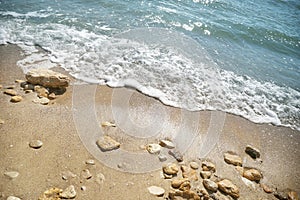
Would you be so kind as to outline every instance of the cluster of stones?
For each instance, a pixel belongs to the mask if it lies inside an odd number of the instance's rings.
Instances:
[[[233,152],[228,152],[224,153],[224,160],[227,164],[235,166],[236,170],[239,172],[242,177],[247,179],[248,180],[253,182],[260,183],[260,182],[263,177],[262,173],[257,169],[250,167],[245,167],[244,168],[242,159],[240,156]],[[286,192],[281,192],[274,190],[276,189],[271,188],[265,184],[260,184],[265,193],[272,194],[278,199],[283,200],[297,200],[299,199],[297,193],[288,189]],[[256,148],[251,145],[247,145],[245,149],[245,153],[247,153],[252,159],[256,160],[260,159],[260,151]]]
[[[89,180],[89,181],[93,179],[97,184],[101,185],[105,182],[105,177],[102,173],[98,173],[93,175],[88,168],[88,166],[92,166],[96,164],[94,160],[90,159],[89,159],[85,161],[86,166],[81,172],[79,176],[70,171],[66,171],[62,173],[62,180],[68,181],[75,178],[79,177],[80,179],[80,184],[84,183],[85,180]],[[54,200],[69,199],[74,199],[77,195],[77,193],[74,185],[70,185],[65,189],[64,190],[60,188],[54,187],[51,188],[47,190],[40,195],[39,200],[51,200],[56,199]],[[83,184],[80,188],[82,192],[86,191],[87,187]]]
[[[171,179],[171,185],[172,189],[169,191],[168,198],[171,199],[175,199],[179,197],[186,199],[205,200],[212,199],[222,199],[239,198],[239,191],[238,187],[229,180],[220,178],[215,175],[216,169],[215,165],[212,162],[204,160],[199,164],[194,161],[190,162],[189,165],[183,164],[178,165],[174,163],[167,164],[162,167],[163,172],[165,179]]]
[[[65,88],[69,85],[70,79],[66,76],[60,73],[51,70],[45,69],[35,69],[30,71],[26,75],[26,81],[20,80],[16,80],[15,82],[20,84],[25,94],[36,92],[38,98],[33,100],[34,103],[38,103],[43,105],[47,105],[50,101],[56,98],[56,94],[62,94],[66,90]],[[10,86],[6,86],[3,93],[11,96],[11,102],[15,103],[22,102],[24,95],[19,94],[15,89],[15,84]]]

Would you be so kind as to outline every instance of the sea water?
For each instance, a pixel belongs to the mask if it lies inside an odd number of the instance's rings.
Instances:
[[[15,43],[24,50],[26,58],[17,63],[25,72],[32,68],[49,68],[59,65],[69,71],[72,76],[87,82],[105,84],[115,87],[126,86],[133,87],[148,95],[156,97],[166,104],[192,110],[220,110],[242,116],[256,123],[270,123],[300,130],[300,0],[268,0],[264,1],[254,0],[243,1],[233,0],[150,0],[58,0],[54,1],[38,0],[0,0],[0,44]],[[47,53],[38,51],[41,46]]]

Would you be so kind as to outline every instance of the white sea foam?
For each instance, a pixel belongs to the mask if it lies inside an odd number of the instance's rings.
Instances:
[[[300,129],[300,93],[288,87],[281,87],[269,82],[263,83],[246,76],[240,76],[232,72],[219,69],[203,48],[194,41],[181,34],[167,30],[155,29],[142,29],[130,31],[119,35],[113,38],[101,35],[85,30],[80,30],[60,24],[42,24],[34,26],[18,26],[15,21],[10,21],[0,24],[0,43],[12,42],[17,44],[26,50],[27,58],[18,62],[24,71],[41,66],[49,68],[57,64],[61,65],[75,77],[84,81],[101,84],[107,84],[115,87],[124,86],[133,87],[148,95],[156,97],[166,104],[192,110],[220,110],[239,115],[258,123],[272,123],[276,125],[284,125]],[[49,54],[38,52],[33,44],[38,44],[52,53]]]
[[[44,18],[50,16],[50,14],[48,14],[43,11],[44,12],[40,11],[36,11],[25,13],[19,13],[11,11],[2,11],[1,10],[0,15],[5,16],[11,16],[17,18],[25,18],[23,17],[27,18],[32,17]]]

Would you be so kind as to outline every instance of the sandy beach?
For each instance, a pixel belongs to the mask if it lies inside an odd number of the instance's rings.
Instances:
[[[36,104],[31,101],[37,97],[35,92],[25,94],[19,83],[14,82],[18,79],[25,80],[25,75],[15,63],[23,57],[20,49],[14,45],[0,45],[0,83],[2,87],[0,91],[0,118],[3,122],[0,127],[0,199],[6,199],[10,196],[16,196],[23,200],[37,199],[48,189],[54,187],[64,189],[71,185],[75,186],[76,194],[75,199],[81,200],[116,199],[134,200],[139,199],[167,199],[168,192],[172,190],[171,179],[162,178],[162,169],[163,163],[173,162],[180,166],[188,165],[192,160],[201,166],[201,161],[208,160],[215,164],[216,170],[214,176],[215,180],[226,178],[232,181],[239,189],[241,200],[266,199],[277,199],[273,193],[268,194],[261,188],[260,183],[265,184],[279,192],[291,190],[300,194],[300,151],[299,147],[300,137],[300,132],[286,127],[279,127],[267,124],[256,124],[241,117],[229,114],[209,111],[191,112],[164,105],[159,101],[128,88],[112,88],[105,86],[80,84],[72,78],[70,85],[64,94],[58,96],[47,105]],[[133,160],[110,160],[109,154],[97,152],[95,142],[97,134],[88,135],[93,129],[90,124],[84,125],[85,120],[90,123],[97,122],[99,126],[98,130],[120,142],[120,149],[126,152],[149,154],[149,161],[146,155],[141,165]],[[142,147],[168,137],[176,143],[188,144],[182,153],[184,161],[180,163],[173,159],[162,162],[154,155],[150,154]],[[226,163],[223,156],[226,151],[233,151],[242,158],[243,167],[257,168],[263,176],[259,183],[253,182],[247,185],[235,166]],[[23,101],[16,103],[10,102],[10,96],[3,93],[6,86],[15,85],[14,90],[23,97]],[[246,145],[252,145],[260,150],[260,159],[252,159],[245,151]],[[147,188],[154,185],[161,187],[166,191],[163,196],[157,197],[149,192]],[[200,168],[196,170],[198,180],[191,181],[195,188],[203,188]],[[39,140],[43,142],[42,148],[37,149],[30,148],[29,143],[34,140]],[[100,127],[103,121],[115,122],[117,127]],[[4,174],[10,171],[15,171],[20,174],[15,178],[10,178]],[[185,141],[185,135],[195,131],[191,141]],[[56,68],[52,70],[67,74],[62,69]],[[124,122],[127,112],[130,123]],[[86,178],[86,169],[90,172],[91,177]],[[91,108],[95,115],[88,115]],[[86,161],[91,159],[95,161],[92,164]],[[232,198],[222,194],[227,199]],[[129,125],[136,122],[135,126]],[[148,138],[148,133],[153,134]],[[90,99],[89,94],[94,95]],[[120,97],[124,96],[124,102]]]

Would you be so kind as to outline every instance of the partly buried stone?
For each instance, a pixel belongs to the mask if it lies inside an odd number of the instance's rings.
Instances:
[[[74,173],[70,171],[66,171],[62,173],[62,179],[64,180],[68,180],[76,177],[76,173],[75,175]]]
[[[32,140],[29,144],[30,147],[36,149],[38,149],[42,147],[43,143],[42,141],[38,140]]]
[[[47,105],[50,101],[48,98],[44,97],[40,98],[38,98],[33,100],[33,102],[38,104]]]
[[[207,161],[203,161],[202,164],[202,170],[204,171],[208,171],[215,172],[216,170],[216,169],[215,165],[211,162]]]
[[[71,199],[75,198],[77,194],[74,186],[75,185],[71,185],[67,187],[60,195],[61,198],[67,199]]]
[[[14,179],[18,177],[19,176],[19,172],[15,171],[6,171],[8,172],[4,172],[4,175],[10,178],[10,179]]]
[[[224,153],[224,159],[226,163],[231,164],[237,166],[242,166],[242,158],[234,153],[232,152],[226,152],[228,153]]]
[[[159,146],[160,145],[165,148],[171,149],[175,148],[175,147],[174,143],[168,140],[160,140],[159,142]]]
[[[217,192],[218,188],[217,182],[216,184],[214,181],[208,179],[204,179],[203,182],[203,186],[208,190],[213,192]]]
[[[60,195],[63,191],[62,189],[54,187],[55,188],[51,188],[45,191],[38,199],[39,200],[60,200]]]
[[[239,196],[239,191],[238,187],[229,180],[228,179],[224,179],[222,180],[217,183],[218,187],[218,189],[226,194],[227,194],[233,197],[234,198],[239,198],[240,194]]]
[[[11,89],[6,89],[6,91],[5,89],[3,93],[11,96],[16,96],[17,94],[17,92],[15,90]]]
[[[262,179],[262,175],[261,172],[256,169],[250,168],[252,169],[245,169],[243,173],[243,177],[247,178],[249,180],[253,181],[258,182]]]
[[[169,155],[173,156],[178,162],[182,162],[183,160],[183,155],[181,154],[182,153],[177,150],[171,150],[167,153],[169,153]]]
[[[25,77],[26,77],[27,81],[32,84],[39,85],[46,87],[55,88],[63,88],[68,87],[70,80],[67,76],[57,72],[51,71],[53,70],[43,69],[33,69],[28,72]]]
[[[100,185],[104,183],[105,179],[105,178],[104,174],[103,174],[99,172],[96,176],[96,180],[95,178],[96,183],[98,183]]]
[[[4,124],[6,122],[4,120],[0,119],[0,124]]]
[[[174,163],[170,163],[163,165],[163,166],[162,168],[164,173],[168,175],[176,175],[178,173],[179,169],[178,165]]]
[[[120,143],[111,138],[112,137],[106,136],[101,137],[99,140],[98,139],[96,143],[101,150],[101,151],[105,152],[106,151],[111,151],[119,148],[120,147]]]
[[[23,100],[22,96],[16,95],[17,96],[12,96],[10,101],[14,103],[17,103],[22,101]]]
[[[256,148],[250,145],[247,145],[245,151],[248,155],[250,155],[253,159],[260,158],[260,151]]]
[[[149,144],[147,145],[146,146],[146,150],[151,154],[159,154],[161,150],[161,149],[160,145],[156,144]]]
[[[85,179],[89,179],[93,176],[92,175],[88,169],[85,169],[81,171],[81,177]]]
[[[165,192],[166,191],[162,188],[157,186],[151,186],[147,188],[150,193],[156,196],[163,196]]]

